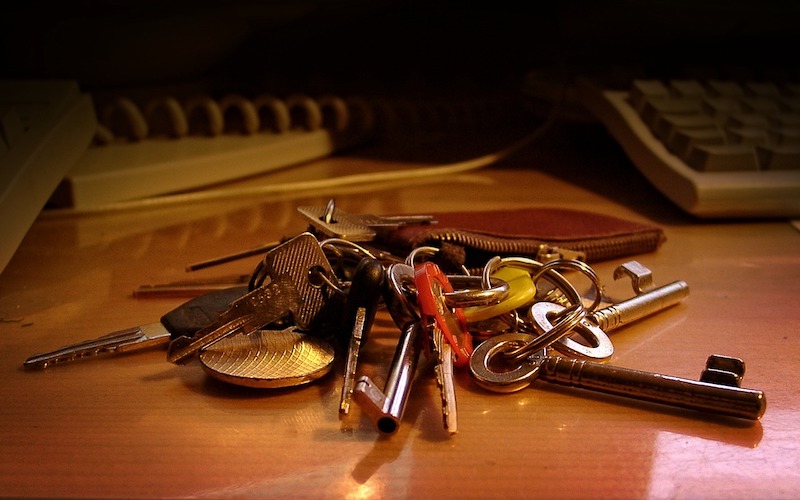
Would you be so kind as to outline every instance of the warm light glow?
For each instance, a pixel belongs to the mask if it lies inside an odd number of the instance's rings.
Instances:
[[[710,427],[707,435],[699,436],[668,432],[660,432],[653,442],[652,463],[650,474],[651,480],[646,498],[669,498],[685,496],[686,492],[703,490],[703,484],[720,484],[719,497],[735,496],[736,491],[758,490],[767,485],[775,488],[776,497],[784,496],[785,491],[780,491],[781,485],[785,483],[787,476],[800,468],[800,456],[794,453],[778,454],[770,453],[768,449],[798,442],[800,435],[795,428],[770,428],[765,421],[763,429],[760,422],[749,428],[734,429]],[[786,422],[796,417],[775,415],[780,411],[773,408],[770,415],[771,422]],[[720,477],[725,477],[725,482],[720,481]],[[736,466],[731,468],[733,462]]]
[[[369,484],[358,484],[351,490],[347,494],[345,498],[348,500],[358,500],[374,498],[376,493],[375,489]]]

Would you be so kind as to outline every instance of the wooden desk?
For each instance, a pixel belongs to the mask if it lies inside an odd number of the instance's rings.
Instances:
[[[559,498],[793,498],[800,494],[800,385],[796,373],[800,366],[800,234],[788,221],[695,221],[681,214],[646,183],[602,131],[555,131],[521,154],[490,168],[448,179],[369,186],[259,198],[251,197],[112,213],[68,216],[40,215],[0,279],[0,381],[0,495],[16,497],[163,497],[374,498],[488,497]],[[181,302],[181,298],[133,299],[132,292],[138,285],[251,272],[257,257],[190,275],[183,272],[186,264],[248,248],[302,231],[306,227],[295,206],[324,203],[332,196],[345,211],[381,214],[533,206],[578,208],[663,226],[668,240],[656,253],[632,256],[651,269],[657,285],[686,279],[692,291],[685,303],[613,333],[613,364],[696,379],[710,353],[740,356],[748,364],[743,386],[765,391],[769,405],[762,420],[754,423],[724,421],[690,412],[668,410],[544,384],[511,394],[486,393],[462,371],[456,375],[460,433],[449,437],[442,428],[437,389],[429,363],[421,367],[399,433],[382,438],[357,408],[343,421],[337,414],[342,363],[327,378],[301,389],[249,390],[208,379],[197,362],[184,366],[169,365],[162,350],[57,366],[43,371],[24,371],[21,363],[29,355],[133,325],[151,322]],[[330,159],[237,185],[397,166],[356,153],[350,157]],[[381,381],[398,333],[386,316],[381,316],[360,367]],[[630,294],[630,283],[612,282],[613,269],[627,258],[593,265],[611,293]]]

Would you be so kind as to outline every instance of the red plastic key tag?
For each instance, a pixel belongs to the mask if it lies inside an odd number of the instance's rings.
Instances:
[[[465,366],[469,364],[469,360],[473,350],[472,339],[467,329],[466,319],[461,309],[450,309],[445,302],[444,293],[452,293],[454,289],[446,276],[437,265],[431,262],[424,262],[415,267],[415,285],[417,289],[417,299],[422,315],[435,321],[443,333],[445,338],[452,347],[454,355],[454,366]]]

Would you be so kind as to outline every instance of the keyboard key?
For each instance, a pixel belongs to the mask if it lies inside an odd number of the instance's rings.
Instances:
[[[754,96],[765,96],[778,97],[781,95],[781,91],[777,85],[771,82],[747,82],[744,86],[745,92]]]
[[[731,143],[738,144],[742,144],[754,146],[761,145],[765,146],[769,144],[769,136],[766,129],[754,127],[744,127],[740,128],[732,128],[727,130],[727,135]]]
[[[718,128],[705,128],[703,129],[677,129],[668,140],[667,147],[676,155],[682,158],[686,159],[695,145],[721,145],[725,144],[727,139],[724,131]]]
[[[632,106],[638,113],[642,112],[646,103],[646,98],[651,97],[658,97],[669,98],[669,89],[659,80],[634,80],[631,86],[629,98]]]
[[[705,114],[692,114],[680,115],[663,115],[657,118],[653,128],[655,135],[665,143],[678,129],[705,129],[714,128],[719,125],[715,119]]]
[[[710,80],[707,84],[711,95],[739,98],[745,95],[744,89],[736,82],[724,80]]]
[[[800,94],[794,96],[790,96],[781,98],[779,102],[780,102],[782,109],[783,109],[797,113],[800,112]]]
[[[726,128],[741,127],[751,127],[766,128],[769,126],[769,122],[766,116],[758,113],[735,113],[730,115],[725,123]]]
[[[780,108],[777,100],[774,98],[763,96],[755,96],[753,97],[743,97],[741,100],[742,109],[744,112],[763,113],[778,112]]]
[[[715,117],[720,118],[724,121],[725,118],[731,114],[738,113],[742,111],[740,100],[736,98],[727,96],[711,96],[703,98],[702,106],[703,112]]]
[[[659,116],[669,114],[697,114],[702,112],[702,99],[693,97],[662,97],[657,96],[645,98],[645,102],[642,110],[640,113],[643,121],[651,127],[654,125]]]
[[[754,147],[740,144],[704,144],[693,147],[686,157],[686,164],[699,171],[705,172],[754,171],[759,169],[759,160]]]
[[[706,95],[706,89],[701,83],[696,80],[672,80],[670,83],[670,87],[675,95],[683,97],[693,97],[700,98]]]
[[[761,164],[763,170],[800,170],[800,144],[794,144],[790,145],[781,145],[766,147],[758,147],[758,154]]]
[[[777,127],[800,127],[800,112],[796,113],[790,112],[778,112],[767,115],[767,118],[771,125]]]
[[[798,127],[776,127],[769,130],[770,142],[771,144],[780,145],[796,145],[800,144],[800,126]]]

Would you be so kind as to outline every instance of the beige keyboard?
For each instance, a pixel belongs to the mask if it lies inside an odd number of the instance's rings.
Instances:
[[[644,80],[632,80],[627,90],[609,90],[588,81],[581,81],[577,88],[582,104],[605,125],[643,175],[661,192],[688,213],[705,218],[729,218],[800,217],[800,83],[742,82],[731,80]]]

